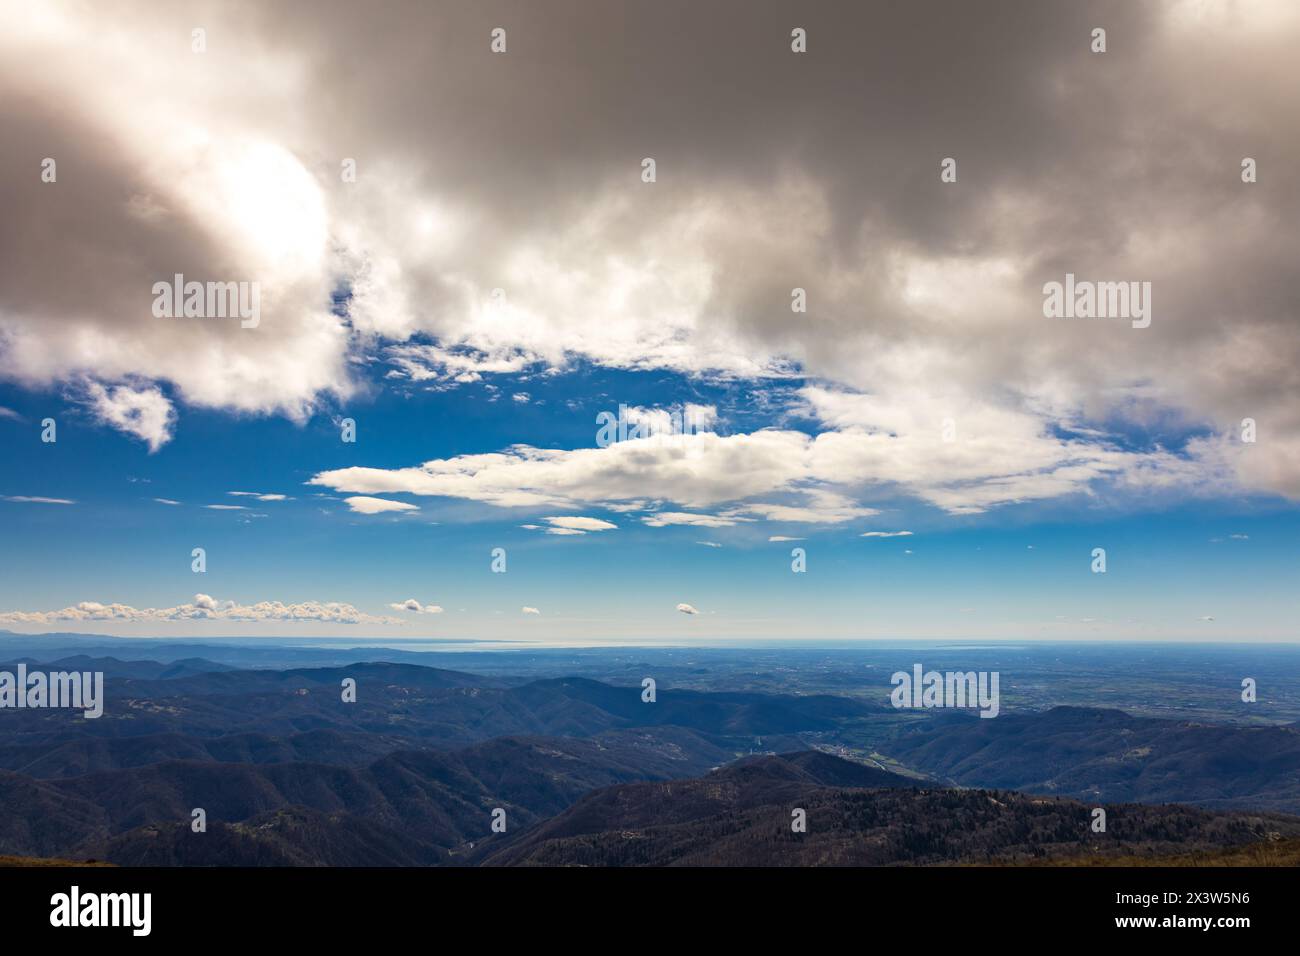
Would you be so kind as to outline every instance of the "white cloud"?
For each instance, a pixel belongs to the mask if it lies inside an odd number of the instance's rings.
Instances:
[[[880,513],[876,509],[857,505],[846,495],[824,489],[814,489],[803,492],[804,502],[797,504],[754,503],[741,506],[723,513],[729,515],[745,514],[758,516],[771,521],[798,523],[841,523],[859,518],[872,516]]]
[[[74,500],[39,496],[26,496],[22,495],[14,496],[9,496],[0,496],[3,500],[16,503],[27,503],[50,504],[69,505],[77,503]]]
[[[863,532],[860,536],[870,538],[887,538],[912,536],[913,532],[906,530],[892,532],[874,531]]]
[[[807,475],[805,460],[810,439],[803,433],[769,430],[725,437],[710,433],[680,436],[670,444],[647,439],[621,442],[607,446],[567,450],[515,445],[506,451],[430,460],[417,467],[390,469],[352,467],[322,472],[311,478],[309,484],[360,494],[404,493],[476,500],[503,507],[569,507],[645,499],[648,490],[688,507],[703,507],[783,490]]]
[[[418,506],[410,503],[365,496],[346,497],[344,501],[353,512],[369,515],[388,512],[402,512],[419,510]]]
[[[444,609],[440,606],[432,604],[422,604],[418,601],[412,598],[398,603],[392,603],[388,605],[393,610],[410,612],[418,614],[442,614]]]
[[[253,497],[260,501],[269,502],[277,502],[290,500],[287,495],[276,493],[267,493],[240,491],[230,491],[226,494],[233,496]]]
[[[153,500],[158,503],[171,506],[177,506],[181,504],[181,502],[175,500],[164,498],[154,498]]]
[[[721,548],[722,546],[720,543],[712,541],[697,541],[696,544],[712,548]]]
[[[538,615],[541,613],[539,609],[529,606],[523,606],[521,609],[521,613],[528,615]]]
[[[485,374],[499,375],[518,374],[542,362],[541,356],[512,349],[486,351],[471,349],[451,349],[435,345],[404,345],[389,348],[384,353],[386,360],[395,366],[401,376],[416,382],[441,381],[462,384],[479,381]]]
[[[700,612],[693,606],[686,603],[680,603],[676,606],[676,610],[687,615],[696,615]]]
[[[241,605],[233,601],[219,601],[205,594],[196,594],[191,602],[167,608],[138,608],[118,603],[104,604],[88,600],[59,610],[35,612],[15,611],[0,613],[0,624],[47,625],[62,622],[123,622],[209,620],[252,622],[263,621],[279,621],[354,624],[400,624],[400,619],[370,615],[347,603],[311,601],[291,604],[274,601],[265,601],[250,605]]]
[[[729,506],[710,513],[675,509],[655,511],[641,519],[647,526],[688,525],[722,527],[758,520],[798,523],[842,523],[880,513],[861,499],[884,493],[910,495],[955,514],[969,514],[1012,503],[1095,493],[1106,486],[1139,494],[1162,489],[1206,494],[1226,486],[1228,471],[1217,442],[1192,443],[1185,457],[1163,451],[1135,452],[1104,444],[1057,437],[1032,415],[993,409],[962,398],[962,430],[954,442],[944,442],[937,409],[946,406],[932,396],[890,406],[873,396],[809,386],[801,393],[811,413],[830,427],[816,435],[774,428],[723,436],[712,433],[678,435],[669,442],[640,438],[600,447],[565,450],[516,445],[504,451],[431,460],[419,466],[393,469],[354,467],[321,472],[308,483],[354,494],[395,493],[468,499],[502,507],[619,507],[654,499],[688,509]]]
[[[100,421],[145,441],[151,452],[155,452],[172,437],[172,430],[176,420],[175,410],[171,402],[158,387],[135,388],[127,385],[105,386],[93,381],[86,384],[84,400],[92,414]]]
[[[616,529],[617,525],[608,521],[591,517],[572,516],[545,517],[543,520],[549,523],[552,527],[548,533],[560,533],[564,531],[576,531],[580,533],[592,532]]]
[[[768,537],[768,542],[790,542],[807,540],[802,537],[794,537],[777,535]]]
[[[240,505],[218,504],[209,504],[202,506],[206,509],[212,510],[233,511],[246,511],[247,507]]]
[[[21,422],[24,421],[23,417],[15,411],[4,406],[0,406],[0,419],[7,419]]]
[[[731,527],[741,522],[752,521],[753,519],[731,515],[727,516],[680,512],[658,512],[641,517],[642,522],[651,527],[684,526],[692,526],[712,528]]]

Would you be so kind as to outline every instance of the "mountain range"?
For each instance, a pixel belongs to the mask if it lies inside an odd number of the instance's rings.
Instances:
[[[194,657],[160,662],[74,655],[39,665],[48,670],[103,670],[107,700],[103,716],[89,721],[67,710],[5,710],[0,719],[0,856],[93,859],[128,865],[863,865],[1055,862],[1234,852],[1300,837],[1300,799],[1300,735],[1291,727],[1230,726],[1134,717],[1117,710],[1069,707],[1007,713],[994,720],[945,713],[901,722],[883,705],[834,694],[776,694],[660,687],[650,703],[640,689],[581,677],[488,676],[404,663],[362,660],[341,666],[246,670]],[[844,744],[864,734],[879,738],[872,752]],[[1108,813],[1104,834],[1089,827],[1098,806]],[[340,692],[347,679],[357,682],[355,703]],[[193,830],[194,810],[202,809],[207,828]],[[794,812],[803,811],[806,831],[792,829]],[[493,832],[493,816],[503,814],[505,832]]]

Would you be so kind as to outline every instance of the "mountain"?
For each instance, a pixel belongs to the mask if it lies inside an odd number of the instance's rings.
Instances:
[[[486,865],[812,866],[1032,862],[1066,857],[1119,855],[1150,857],[1176,852],[1241,847],[1300,834],[1300,818],[1266,814],[1225,814],[1184,807],[1110,806],[1107,833],[1090,832],[1090,806],[1074,801],[987,790],[922,789],[906,778],[862,767],[825,755],[789,754],[739,762],[698,779],[619,785],[591,793],[557,816],[515,836],[492,837],[476,850],[476,860]],[[807,832],[792,832],[792,811],[806,812]]]
[[[300,668],[281,671],[231,670],[165,678],[108,678],[103,717],[89,721],[69,710],[6,710],[7,747],[47,747],[72,740],[154,736],[213,737],[255,733],[280,738],[316,731],[406,740],[405,746],[462,746],[501,735],[590,736],[611,730],[671,725],[721,737],[744,738],[748,747],[759,736],[797,745],[797,733],[830,731],[845,721],[880,712],[881,707],[827,695],[777,695],[745,692],[715,693],[660,687],[655,703],[643,703],[639,686],[621,687],[576,677],[523,683],[415,665],[374,662],[335,668]],[[349,678],[356,681],[356,702],[342,701],[342,682]],[[778,744],[766,739],[768,750]]]
[[[323,812],[300,807],[292,807],[264,813],[239,823],[216,822],[203,833],[194,833],[188,823],[170,822],[139,827],[109,840],[102,852],[118,866],[427,866],[446,862],[448,855],[445,849],[392,828],[379,825],[352,814]]]
[[[256,733],[229,734],[217,737],[201,737],[178,734],[154,734],[136,737],[94,738],[77,737],[50,743],[0,746],[0,768],[41,779],[72,777],[94,772],[141,767],[166,761],[206,761],[232,763],[276,763],[303,761],[351,765],[364,762],[410,744],[405,738],[327,730],[315,730],[280,737]]]
[[[627,781],[697,774],[731,755],[689,731],[673,729],[611,732],[586,740],[563,738],[500,738],[455,751],[398,751],[358,767],[297,761],[259,765],[170,760],[132,769],[96,772],[61,780],[42,780],[0,771],[0,802],[8,811],[0,820],[0,852],[17,855],[115,859],[119,849],[130,846],[136,854],[150,833],[170,834],[179,824],[187,833],[193,808],[203,808],[210,823],[209,836],[217,823],[227,826],[212,843],[230,842],[230,852],[264,852],[263,843],[249,843],[241,836],[254,822],[278,811],[316,811],[299,828],[287,827],[275,843],[282,850],[298,836],[309,841],[343,833],[389,833],[407,855],[389,856],[386,865],[406,865],[412,852],[422,864],[442,862],[452,849],[488,834],[492,809],[505,808],[510,826],[521,827],[560,811],[589,790]],[[311,843],[296,847],[284,860],[328,862],[314,856]],[[180,842],[155,844],[197,853],[188,837]]]
[[[965,786],[1003,788],[1068,796],[1094,802],[1182,802],[1210,808],[1248,808],[1300,812],[1300,732],[1291,727],[1230,726],[1136,717],[1114,710],[1058,706],[1045,712],[1006,713],[994,721],[946,714],[881,747],[904,765]]]
[[[196,657],[185,658],[164,663],[152,660],[122,660],[118,658],[77,654],[46,661],[39,661],[31,657],[21,658],[9,663],[0,663],[0,670],[12,670],[19,659],[31,669],[54,671],[103,672],[106,678],[138,678],[167,680],[200,674],[232,670],[230,666]]]

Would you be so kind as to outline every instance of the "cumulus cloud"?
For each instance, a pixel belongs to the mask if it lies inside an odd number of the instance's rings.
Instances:
[[[358,494],[400,493],[468,499],[504,507],[567,507],[642,499],[652,490],[688,507],[703,507],[785,489],[806,475],[807,434],[789,431],[768,430],[724,437],[710,433],[680,436],[681,443],[663,444],[647,438],[605,446],[566,450],[517,445],[505,451],[432,460],[415,467],[388,469],[356,466],[322,472],[309,479],[310,484]]]
[[[442,614],[444,609],[440,606],[432,604],[422,604],[415,599],[411,598],[401,602],[388,604],[392,610],[403,611],[419,614]]]
[[[1032,416],[989,412],[999,423],[983,431],[977,413],[964,420],[973,433],[947,443],[936,423],[924,424],[914,409],[896,408],[884,415],[874,396],[809,387],[802,393],[811,411],[831,428],[816,434],[772,428],[724,436],[712,433],[679,435],[669,444],[647,437],[594,448],[544,449],[519,444],[504,451],[431,460],[414,467],[387,469],[357,466],[317,473],[308,483],[342,492],[395,493],[467,499],[502,507],[580,507],[645,501],[647,492],[686,508],[730,505],[713,513],[661,509],[641,518],[648,526],[686,525],[725,527],[761,519],[800,523],[840,523],[880,513],[859,500],[873,494],[908,494],[955,514],[976,513],[1009,503],[1091,494],[1100,486],[1142,490],[1178,488],[1205,493],[1227,479],[1208,442],[1201,449],[1199,462],[1161,450],[1146,452],[1053,436]]]
[[[402,512],[419,510],[417,506],[410,503],[365,496],[354,496],[343,499],[353,512],[367,515],[390,512]]]
[[[1106,26],[1134,56],[1089,54],[1094,4],[825,4],[800,13],[816,53],[790,56],[786,7],[727,0],[688,10],[683,4],[511,6],[512,34],[529,40],[509,57],[482,56],[484,13],[472,5],[412,5],[381,18],[353,3],[181,4],[166,18],[143,2],[98,6],[51,2],[35,17],[13,2],[0,42],[1,121],[11,141],[38,143],[60,162],[58,184],[41,183],[21,150],[0,156],[0,197],[9,222],[40,226],[0,233],[0,376],[32,387],[89,382],[89,405],[102,420],[158,448],[175,429],[173,404],[305,418],[331,397],[354,394],[357,360],[379,359],[398,385],[454,386],[496,375],[594,365],[773,381],[798,372],[859,400],[808,396],[828,430],[817,438],[726,436],[706,458],[732,457],[756,470],[704,468],[701,481],[636,452],[603,459],[446,460],[449,471],[413,477],[454,497],[548,508],[586,503],[575,485],[606,486],[614,503],[670,474],[682,509],[743,502],[817,480],[898,488],[955,515],[1085,493],[1103,484],[1134,495],[1196,487],[1206,493],[1268,492],[1300,497],[1300,437],[1292,250],[1300,245],[1300,197],[1265,158],[1294,155],[1297,135],[1289,118],[1300,16],[1291,2],[1104,4]],[[175,275],[261,282],[265,316],[257,330],[218,320],[155,320],[148,311],[151,283]],[[1042,286],[1067,274],[1154,284],[1152,327],[1042,317]],[[1142,453],[1104,437],[1110,425],[1170,427]],[[194,56],[177,23],[242,38]],[[648,189],[637,177],[647,143],[656,144],[660,181]],[[673,64],[648,84],[627,68],[630,48],[640,62]],[[1242,184],[1237,165],[1246,150],[1261,158],[1259,183]],[[959,183],[939,183],[939,158],[957,156]],[[357,182],[340,182],[338,158],[358,155]],[[1258,421],[1262,440],[1248,446],[1237,437],[1244,418]],[[808,313],[790,312],[792,286],[808,290]],[[1235,143],[1234,151],[1186,149],[1186,143]],[[525,50],[582,51],[582,56],[530,56]],[[725,494],[718,473],[741,485]]]
[[[20,611],[0,612],[0,623],[42,626],[65,622],[120,622],[129,623],[155,621],[213,620],[247,622],[276,622],[280,621],[349,624],[401,624],[400,619],[363,613],[351,604],[314,601],[290,604],[277,601],[265,601],[250,605],[242,605],[234,601],[219,601],[206,594],[196,594],[191,602],[167,608],[136,608],[126,604],[85,601],[63,609],[48,611]]]
[[[172,438],[172,430],[176,420],[176,414],[172,402],[156,387],[136,388],[126,385],[106,386],[94,381],[87,383],[84,400],[92,414],[102,422],[144,440],[152,453]]]
[[[529,606],[523,606],[521,609],[521,613],[529,615],[538,615],[541,613],[539,609]]]
[[[700,612],[693,606],[686,603],[680,603],[676,606],[676,610],[687,615],[696,615]]]

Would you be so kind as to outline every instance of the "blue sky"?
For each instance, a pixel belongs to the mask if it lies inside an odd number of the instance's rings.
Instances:
[[[7,624],[13,629],[159,635],[342,635],[587,641],[924,637],[1286,639],[1296,572],[1289,556],[1299,520],[1295,507],[1267,499],[1112,506],[1086,495],[956,516],[885,489],[871,496],[881,514],[830,524],[760,520],[723,527],[649,527],[640,519],[654,513],[544,507],[505,508],[473,501],[403,494],[382,496],[420,509],[397,514],[355,514],[336,491],[305,484],[316,474],[352,465],[394,469],[432,459],[498,451],[522,441],[544,448],[593,448],[598,411],[629,405],[708,403],[720,409],[719,432],[788,426],[795,414],[781,407],[800,382],[713,384],[677,375],[580,369],[569,374],[501,378],[444,391],[383,387],[304,422],[185,411],[170,442],[153,454],[142,441],[101,425],[56,393],[4,390],[2,495],[68,499],[71,505],[5,500],[0,611],[51,611],[90,601],[143,609],[185,606],[197,592],[250,607],[260,602],[341,602],[382,621],[93,620]],[[577,514],[614,523],[617,529],[561,536],[523,528],[549,517]],[[358,441],[344,444],[334,421],[347,415],[357,420]],[[39,421],[48,415],[59,422],[57,443],[41,443]],[[411,597],[442,612],[417,614],[388,607]],[[745,396],[758,389],[775,396],[764,414]],[[506,548],[507,573],[491,572],[491,550]],[[791,548],[806,549],[807,572],[792,572]],[[1090,571],[1095,546],[1107,551],[1106,574]],[[193,547],[206,549],[207,572],[191,571]],[[231,491],[286,495],[287,501],[263,501]],[[864,538],[863,531],[902,532],[912,535]]]
[[[1108,50],[1094,49],[1097,10],[1086,4],[944,4],[942,31],[926,5],[709,3],[684,15],[661,4],[591,4],[569,17],[536,3],[417,4],[388,19],[357,3],[89,6],[52,1],[7,19],[0,37],[0,486],[0,627],[152,635],[346,635],[601,641],[927,637],[1292,640],[1300,473],[1300,335],[1296,335],[1300,194],[1292,186],[1300,6],[1290,2],[1105,4]],[[691,416],[691,434],[599,443],[596,415],[620,409],[647,425]],[[1116,307],[1055,309],[1048,290],[1104,285]],[[57,420],[58,442],[40,441],[42,419]],[[506,549],[506,573],[491,572],[491,549]],[[192,549],[205,548],[207,571],[191,572]],[[1091,572],[1095,548],[1106,549],[1106,574]],[[180,277],[181,304],[157,297]],[[345,418],[356,420],[357,442],[340,441]]]

